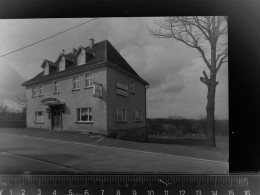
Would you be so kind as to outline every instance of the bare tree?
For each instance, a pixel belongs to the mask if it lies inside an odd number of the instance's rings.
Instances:
[[[25,91],[24,93],[18,94],[12,99],[20,106],[20,107],[23,113],[24,111],[25,113],[26,107],[26,98]]]
[[[216,75],[222,64],[228,62],[228,54],[227,31],[227,17],[217,16],[208,16],[204,17],[190,16],[186,16],[184,17],[170,17],[164,18],[160,20],[155,21],[155,27],[148,29],[151,35],[158,38],[173,38],[180,41],[188,46],[197,50],[201,55],[206,65],[209,70],[209,75],[207,75],[206,71],[203,71],[203,77],[200,77],[200,81],[206,85],[208,89],[207,96],[207,104],[206,108],[207,114],[207,141],[208,145],[214,147],[216,146],[215,139],[215,118],[214,114],[215,110],[215,100],[216,86],[219,84],[216,80]]]

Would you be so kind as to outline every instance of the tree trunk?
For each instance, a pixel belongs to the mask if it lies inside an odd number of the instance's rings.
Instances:
[[[216,85],[215,87],[214,82],[211,81],[209,85],[208,86],[208,97],[207,95],[208,100],[206,109],[207,111],[207,145],[213,147],[217,146],[216,145],[215,140],[215,118],[214,114],[215,106],[215,97]]]
[[[215,41],[214,36],[211,37],[213,37],[211,41],[211,61],[210,78],[208,81],[208,86],[207,84],[208,90],[207,98],[208,100],[206,109],[207,113],[207,145],[213,147],[217,146],[216,145],[215,138],[215,114],[214,116],[215,108],[215,95],[217,82],[216,81],[216,45]],[[215,32],[213,30],[213,36]]]

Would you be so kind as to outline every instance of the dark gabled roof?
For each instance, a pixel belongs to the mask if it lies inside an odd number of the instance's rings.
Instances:
[[[62,57],[63,57],[68,60],[73,61],[75,59],[75,55],[73,53],[63,54],[64,53],[60,54],[55,62],[55,64],[59,64],[58,63]]]
[[[54,76],[55,75],[61,75],[66,72],[72,72],[79,69],[79,70],[83,67],[89,66],[102,63],[103,62],[110,62],[115,65],[121,68],[130,73],[141,80],[141,81],[147,85],[149,84],[141,78],[126,61],[112,45],[108,40],[106,40],[99,42],[94,44],[94,45],[91,49],[88,47],[80,47],[82,48],[87,52],[94,55],[83,65],[77,66],[76,57],[77,51],[76,53],[60,54],[55,63],[48,61],[56,66],[59,59],[62,56],[73,61],[73,65],[69,66],[65,70],[61,71],[56,70],[44,76],[42,72],[37,75],[31,79],[23,83],[22,82],[22,86],[25,86],[33,84],[38,81],[42,79],[47,79]]]
[[[86,54],[91,55],[89,56],[94,56],[94,54],[90,51],[92,50],[88,48],[90,47],[84,47],[80,46],[74,56],[77,57],[81,51],[82,50],[84,50]]]
[[[106,46],[107,52],[107,59],[108,61],[113,63],[119,66],[125,70],[140,78],[140,77],[134,70],[120,54],[112,45],[108,40],[107,43],[107,48]]]
[[[58,66],[54,63],[48,60],[44,59],[44,60],[41,66],[43,69],[43,65],[46,63],[47,63],[51,66],[57,67],[55,66]]]

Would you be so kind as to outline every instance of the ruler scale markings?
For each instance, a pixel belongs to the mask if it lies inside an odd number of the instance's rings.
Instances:
[[[159,175],[129,175],[123,174],[125,175],[110,175],[112,176],[104,175],[93,175],[83,176],[73,175],[71,176],[67,175],[61,176],[63,175],[54,176],[56,175],[47,176],[29,175],[4,176],[0,176],[1,186],[0,187],[11,189],[15,192],[20,192],[22,185],[27,194],[39,194],[39,192],[31,193],[31,191],[40,189],[45,194],[44,189],[48,190],[53,189],[53,185],[57,191],[57,194],[64,194],[59,190],[65,190],[64,187],[70,183],[71,189],[75,194],[77,190],[82,189],[87,190],[83,187],[88,185],[88,181],[93,182],[90,186],[90,191],[95,186],[101,189],[101,186],[105,185],[106,186],[105,190],[110,188],[112,190],[116,188],[121,191],[119,194],[125,190],[129,190],[137,184],[138,188],[134,188],[138,194],[143,193],[137,191],[141,189],[141,184],[147,191],[153,190],[157,194],[161,194],[168,195],[164,190],[174,190],[169,192],[169,194],[180,194],[173,191],[176,190],[181,190],[181,193],[192,194],[201,195],[201,191],[204,195],[209,192],[221,194],[243,194],[245,193],[254,195],[254,189],[256,188],[255,183],[250,187],[249,178],[251,182],[252,177],[241,176],[237,175],[233,176],[223,176],[217,175],[211,176],[199,175],[201,176],[191,175],[186,175],[182,176],[178,175],[167,175],[163,174]],[[105,182],[109,179],[114,182],[110,185]],[[176,181],[177,181],[176,185],[166,185]],[[82,180],[86,185],[80,186]],[[29,191],[26,190],[33,185],[33,188]],[[209,185],[204,185],[207,181]],[[163,186],[166,188],[161,191]],[[159,179],[163,181],[158,183]],[[17,189],[15,186],[17,180]],[[166,186],[162,185],[164,181]],[[52,195],[53,192],[47,193]],[[260,179],[259,177],[252,179]],[[196,189],[198,191],[191,191]],[[39,188],[36,186],[42,186]],[[65,194],[68,194],[67,190]]]

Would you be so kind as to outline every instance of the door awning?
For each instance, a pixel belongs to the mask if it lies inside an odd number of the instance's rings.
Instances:
[[[57,98],[44,98],[46,99],[42,99],[41,102],[43,105],[64,105],[65,103],[64,102],[60,102]]]

